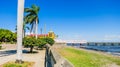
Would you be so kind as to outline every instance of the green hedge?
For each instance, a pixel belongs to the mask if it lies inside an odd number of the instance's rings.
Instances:
[[[0,29],[0,42],[16,42],[17,40],[17,35],[9,30],[5,29]]]
[[[44,46],[44,45],[48,44],[53,45],[54,44],[54,40],[50,38],[40,38],[36,39],[35,37],[26,37],[23,39],[23,43],[24,47],[29,47],[30,49],[31,54],[33,51],[34,46],[37,46],[39,48],[43,48]]]
[[[49,43],[51,46],[56,42],[51,38],[47,38],[49,37],[45,38],[44,38],[48,45]]]
[[[2,67],[32,67],[34,63],[32,62],[25,62],[22,64],[18,64],[13,62],[9,62],[5,64],[4,63]]]

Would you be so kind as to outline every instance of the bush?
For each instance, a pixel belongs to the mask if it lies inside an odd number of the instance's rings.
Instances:
[[[11,42],[12,41],[16,42],[17,40],[17,35],[14,33],[8,30],[4,29],[0,29],[0,42]]]
[[[44,39],[40,38],[36,39],[35,37],[26,37],[23,39],[23,43],[24,47],[29,47],[30,49],[30,53],[34,52],[33,51],[34,46],[37,46],[39,48],[43,48],[43,47],[46,43],[46,41]]]
[[[9,62],[5,64],[4,63],[3,67],[32,67],[34,63],[32,62],[25,62],[22,64],[18,64],[13,62]]]
[[[45,42],[46,40],[47,44],[50,44],[51,46],[55,43],[54,39],[50,38],[45,38]]]
[[[30,53],[32,53],[33,49],[36,44],[35,45],[36,41],[35,43],[36,39],[33,37],[26,37],[23,39],[23,43],[24,47],[30,47]]]
[[[44,38],[38,38],[36,42],[36,44],[38,47],[39,48],[43,48],[45,44],[46,45],[47,44]]]
[[[36,39],[35,37],[26,37],[23,39],[23,43],[24,47],[29,47],[30,49],[30,53],[34,52],[33,51],[34,46],[37,46],[39,48],[43,48],[44,46],[44,45],[48,44],[52,45],[56,42],[51,38],[40,38]]]

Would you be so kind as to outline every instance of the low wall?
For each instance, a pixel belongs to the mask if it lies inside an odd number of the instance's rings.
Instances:
[[[45,67],[74,67],[71,63],[62,57],[55,49],[55,48],[60,47],[58,48],[62,48],[66,46],[65,44],[56,44],[52,47],[49,45],[47,45],[46,50],[46,60]]]

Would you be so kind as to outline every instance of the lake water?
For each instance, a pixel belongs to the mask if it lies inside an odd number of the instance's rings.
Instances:
[[[120,45],[117,43],[112,43],[112,46],[111,43],[105,44],[106,45],[102,44],[98,44],[96,45],[92,43],[91,44],[90,42],[88,46],[87,43],[85,44],[73,43],[75,44],[69,43],[67,43],[68,46],[72,46],[78,48],[82,48],[90,50],[102,51],[113,55],[117,55],[120,56]]]

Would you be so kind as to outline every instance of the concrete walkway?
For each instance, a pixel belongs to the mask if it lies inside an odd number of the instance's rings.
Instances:
[[[15,61],[16,59],[16,45],[11,44],[13,45],[9,44],[5,45],[7,44],[3,44],[3,48],[4,48],[6,49],[0,50],[0,65],[1,65],[9,61]],[[28,61],[35,62],[35,63],[34,67],[44,67],[45,57],[45,50],[39,50],[38,53],[31,54],[27,53],[23,53],[23,61]],[[23,48],[23,50],[26,50],[27,52],[28,49]]]

